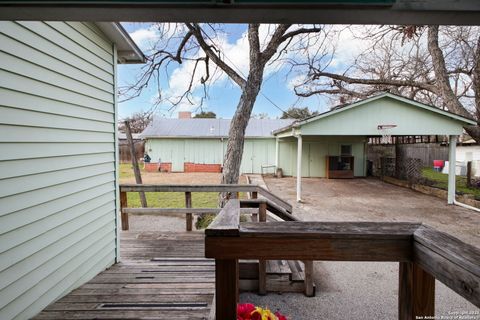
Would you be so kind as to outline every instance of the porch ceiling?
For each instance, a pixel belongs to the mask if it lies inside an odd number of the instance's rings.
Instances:
[[[331,23],[354,24],[439,24],[478,25],[480,20],[480,3],[476,0],[330,0],[278,1],[232,0],[152,1],[85,1],[65,0],[61,1],[49,0],[40,1],[24,0],[10,0],[0,2],[0,20],[61,20],[84,21],[140,21],[149,22],[153,21],[172,22],[219,22],[242,23],[260,22],[265,23]]]

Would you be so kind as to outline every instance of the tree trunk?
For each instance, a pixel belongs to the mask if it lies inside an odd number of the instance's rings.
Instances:
[[[263,72],[263,68],[251,71],[241,97],[235,113],[230,125],[229,136],[223,166],[223,171],[221,183],[230,184],[237,184],[239,180],[240,167],[243,153],[245,132],[248,124],[253,107],[261,87]],[[225,198],[224,194],[221,198]]]

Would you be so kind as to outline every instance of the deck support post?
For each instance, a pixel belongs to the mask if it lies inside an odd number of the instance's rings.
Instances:
[[[456,187],[456,150],[457,136],[455,135],[450,135],[449,138],[449,159],[448,186],[448,204],[454,204],[455,199]]]
[[[266,260],[259,259],[259,271],[258,290],[258,294],[261,295],[265,295],[266,293]],[[262,201],[259,205],[259,222],[262,223],[266,222],[267,218],[267,203]]]
[[[302,167],[302,137],[300,134],[296,136],[297,138],[297,173],[296,186],[297,202],[301,202],[301,187]]]
[[[237,304],[239,300],[238,287],[239,272],[238,261],[233,259],[230,260],[216,259],[215,264],[216,268],[215,273],[216,278],[215,285],[215,318],[219,320],[228,319],[237,319]]]
[[[314,281],[313,279],[314,273],[313,261],[311,260],[305,260],[307,261],[303,261],[304,265],[304,271],[305,277],[304,281],[305,287],[305,294],[307,297],[311,297],[315,296],[315,290],[313,285]]]
[[[400,262],[399,269],[399,299],[398,308],[399,320],[406,320],[425,319],[428,317],[433,317],[435,312],[435,278],[430,274],[423,270],[420,266],[415,263],[409,262]]]
[[[193,214],[191,213],[187,213],[186,216],[186,231],[192,231],[193,221]],[[185,200],[186,208],[192,208],[192,197],[191,192],[185,192]]]

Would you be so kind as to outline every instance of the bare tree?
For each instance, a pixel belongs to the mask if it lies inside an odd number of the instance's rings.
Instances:
[[[134,113],[130,116],[120,121],[118,127],[120,132],[126,132],[126,123],[127,121],[130,125],[130,129],[132,133],[140,133],[149,125],[152,120],[153,116],[153,110],[149,110],[151,111],[141,111]]]
[[[309,50],[310,46],[319,45],[322,28],[315,26],[302,26],[294,27],[288,24],[272,25],[264,26],[268,31],[261,35],[260,24],[249,24],[247,32],[249,48],[249,67],[245,75],[222,51],[222,47],[215,42],[216,31],[221,30],[222,26],[206,24],[187,23],[182,25],[160,25],[162,35],[167,37],[164,42],[159,41],[148,58],[148,62],[137,82],[128,88],[129,92],[136,96],[143,88],[147,87],[150,81],[161,79],[160,70],[168,70],[169,63],[182,63],[193,60],[194,64],[187,90],[178,96],[165,98],[174,106],[185,100],[195,105],[193,93],[198,83],[204,86],[204,99],[207,95],[207,86],[219,71],[225,73],[241,90],[241,95],[231,123],[224,162],[224,167],[221,183],[233,184],[238,183],[241,159],[243,151],[245,131],[254,105],[261,88],[266,67],[284,58],[292,58],[294,51]],[[159,92],[159,99],[163,98]]]
[[[352,64],[341,72],[333,71],[321,60],[310,59],[308,65],[309,71],[305,81],[296,86],[295,91],[298,95],[304,97],[320,94],[326,94],[337,98],[341,104],[364,98],[383,91],[388,91],[437,106],[465,117],[480,119],[480,35],[478,27],[441,27],[433,25],[424,27],[404,26],[365,27],[364,33],[360,38],[370,44],[366,50],[356,58]],[[478,125],[465,128],[475,140],[480,141],[480,129]]]

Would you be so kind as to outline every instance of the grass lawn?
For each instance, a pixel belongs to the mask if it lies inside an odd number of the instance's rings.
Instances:
[[[120,163],[119,168],[119,174],[120,180],[125,179],[134,178],[134,173],[132,167],[133,166],[129,163]],[[138,165],[140,166],[140,170],[142,174],[145,172],[143,168],[143,165]]]
[[[146,195],[148,207],[173,208],[185,208],[185,193],[177,192],[163,192],[157,193],[151,192],[147,192]],[[192,207],[197,208],[216,208],[218,203],[218,194],[213,192],[194,192],[192,195]],[[141,207],[140,199],[138,193],[130,192],[127,195],[128,203],[128,207]]]
[[[432,186],[446,190],[448,186],[448,175],[440,172],[434,171],[433,168],[423,168],[422,173],[423,177],[433,182]],[[470,194],[474,195],[476,199],[480,199],[480,188],[473,187],[469,188],[466,184],[466,180],[467,180],[465,176],[456,176],[456,191],[465,194]]]
[[[158,193],[146,192],[147,203],[149,207],[174,208],[185,208],[185,193],[177,192],[166,192]],[[192,192],[192,207],[197,208],[216,208],[218,203],[218,194],[214,192]],[[134,176],[132,167],[130,163],[121,163],[119,169],[120,181],[133,178]],[[134,192],[127,193],[128,207],[141,207],[139,194]],[[143,170],[142,166],[140,166],[142,176],[148,173]]]

